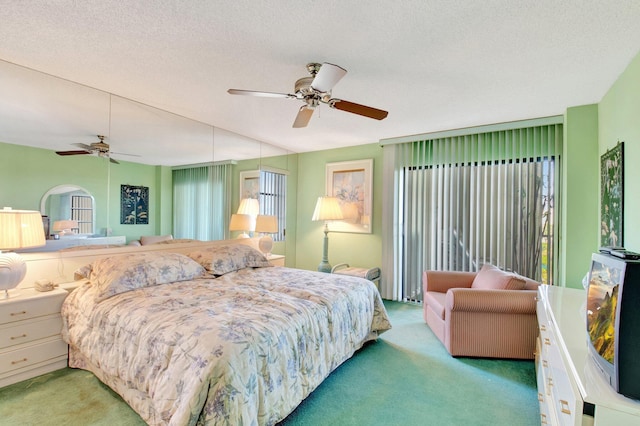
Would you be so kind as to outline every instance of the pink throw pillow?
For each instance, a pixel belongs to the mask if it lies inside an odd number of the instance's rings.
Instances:
[[[518,278],[515,274],[503,271],[493,265],[485,264],[475,277],[473,282],[471,288],[481,289],[522,290],[525,286],[524,280]]]

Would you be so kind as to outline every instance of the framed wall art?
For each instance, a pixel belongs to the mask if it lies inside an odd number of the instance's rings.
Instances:
[[[121,224],[149,224],[149,188],[144,186],[121,185]]]
[[[252,171],[248,171],[240,172],[240,200],[246,198],[250,198],[259,199],[260,183],[260,170],[254,170]]]
[[[372,233],[372,193],[373,171],[373,159],[360,160],[331,163],[326,163],[326,194],[338,198],[344,218],[342,221],[332,221],[329,225],[329,229],[334,232]]]
[[[601,235],[600,246],[623,246],[624,180],[624,142],[618,142],[616,146],[601,156],[601,221],[600,225],[601,229]]]

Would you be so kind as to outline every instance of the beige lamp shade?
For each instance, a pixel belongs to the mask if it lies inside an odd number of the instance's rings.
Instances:
[[[245,232],[251,230],[252,226],[252,216],[245,214],[232,214],[229,227],[229,231],[244,231],[237,238],[247,238],[250,236]]]
[[[54,221],[52,228],[52,232],[58,232],[65,235],[73,234],[73,229],[78,229],[78,222],[75,220],[61,220],[59,221]]]
[[[249,198],[245,198],[241,200],[240,205],[237,212],[239,214],[243,214],[250,215],[256,217],[259,213],[259,204],[257,199]]]
[[[32,247],[44,246],[46,242],[44,232],[44,228],[40,212],[23,210],[13,210],[9,208],[0,209],[0,249],[9,250]],[[15,253],[4,253],[0,252],[0,289],[5,291],[4,296],[5,299],[9,297],[9,290],[13,289],[18,286],[25,276],[27,271],[26,264],[21,256]]]
[[[342,220],[344,218],[342,211],[340,207],[338,199],[335,197],[323,196],[325,197],[318,197],[314,212],[312,218],[313,221]]]
[[[41,213],[37,211],[17,210],[13,210],[9,208],[0,209],[0,250],[10,250],[31,247],[45,246],[45,238]]]
[[[278,233],[278,224],[276,216],[268,215],[258,215],[256,220],[256,224],[255,231],[262,233]]]

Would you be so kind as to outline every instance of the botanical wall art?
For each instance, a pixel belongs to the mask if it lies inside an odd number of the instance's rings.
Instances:
[[[240,199],[246,198],[250,198],[259,199],[260,183],[260,173],[257,169],[253,171],[248,171],[240,172]]]
[[[616,146],[601,156],[601,239],[600,244],[603,246],[623,246],[623,209],[624,205],[623,201],[624,183],[624,142],[619,142]]]
[[[139,186],[121,185],[121,224],[149,224],[149,188],[144,186]]]
[[[372,193],[373,159],[360,160],[331,163],[326,164],[326,193],[339,199],[343,215],[345,219],[341,221],[334,221],[328,225],[332,232],[372,233]]]

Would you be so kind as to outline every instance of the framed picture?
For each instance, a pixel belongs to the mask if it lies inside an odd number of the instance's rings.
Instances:
[[[142,186],[121,185],[121,224],[149,224],[149,188]]]
[[[372,233],[372,197],[373,159],[360,160],[331,163],[326,164],[326,194],[338,198],[345,219],[341,221],[333,221],[329,223],[329,229],[334,232]]]
[[[601,156],[601,237],[600,246],[623,246],[623,213],[624,205],[623,201],[624,185],[624,142],[619,142],[616,146]]]
[[[244,198],[250,198],[259,199],[260,184],[259,180],[260,174],[259,170],[255,170],[253,171],[248,171],[240,172],[240,201]]]

